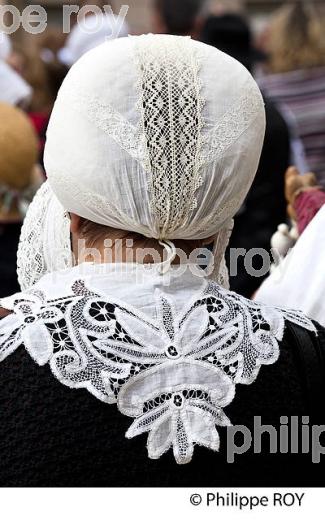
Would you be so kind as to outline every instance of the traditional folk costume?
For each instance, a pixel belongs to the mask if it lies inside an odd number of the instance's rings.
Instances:
[[[243,66],[218,50],[184,37],[146,35],[110,41],[89,52],[72,67],[59,93],[49,125],[45,155],[48,180],[33,201],[24,224],[18,256],[19,276],[22,292],[0,301],[8,315],[0,323],[0,438],[3,446],[9,444],[0,457],[0,479],[8,484],[41,485],[188,485],[266,484],[282,471],[277,483],[312,482],[306,471],[296,474],[297,458],[283,470],[279,458],[263,459],[270,471],[261,473],[259,456],[242,459],[237,465],[226,464],[225,434],[231,423],[252,425],[253,416],[262,415],[271,424],[278,422],[280,415],[313,414],[314,395],[323,392],[324,330],[301,313],[257,304],[228,291],[224,256],[235,215],[246,196],[257,168],[264,136],[265,120],[263,101],[255,81]],[[157,264],[123,263],[84,263],[72,266],[68,211],[102,225],[130,231],[158,240],[166,249],[165,261]],[[205,272],[194,263],[174,265],[176,239],[204,239],[214,237],[214,267]],[[305,358],[310,358],[313,370],[312,386],[308,377]],[[247,459],[253,473],[247,475]]]

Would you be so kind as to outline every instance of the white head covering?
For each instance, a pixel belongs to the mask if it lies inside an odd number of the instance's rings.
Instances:
[[[10,39],[8,35],[0,30],[0,59],[5,60],[9,57],[12,47]]]
[[[264,282],[255,296],[255,300],[265,303],[269,305],[273,305],[300,310],[313,319],[325,327],[325,280],[324,276],[325,254],[325,205],[313,219],[303,233],[294,247],[289,254]]]
[[[59,94],[49,126],[45,160],[49,180],[36,198],[25,222],[20,251],[20,279],[24,284],[35,281],[42,271],[52,271],[57,247],[69,249],[69,226],[63,211],[68,210],[94,222],[136,232],[165,241],[207,238],[215,234],[217,265],[224,254],[232,218],[243,201],[256,171],[263,140],[265,121],[262,97],[254,81],[245,68],[218,50],[186,38],[170,36],[140,36],[106,43],[85,55],[70,71]],[[166,289],[159,268],[130,262],[130,270],[124,275],[125,264],[90,264],[85,262],[63,272],[46,275],[29,291],[1,300],[0,305],[14,312],[0,324],[0,362],[22,344],[39,365],[49,364],[54,375],[60,382],[72,388],[85,388],[104,403],[116,403],[120,412],[134,419],[125,436],[129,438],[148,432],[148,455],[156,460],[172,447],[178,464],[191,462],[195,443],[218,452],[220,438],[215,426],[230,426],[230,420],[222,410],[234,399],[236,384],[250,384],[254,382],[262,365],[271,365],[277,361],[287,319],[314,332],[315,326],[299,314],[259,306],[224,289],[207,279],[187,272],[175,275],[176,265],[170,267],[171,280]]]
[[[32,94],[32,89],[18,73],[14,70],[5,62],[0,58],[0,101],[5,102],[12,105],[17,105],[28,101]]]
[[[80,57],[90,50],[110,39],[127,36],[129,31],[126,22],[118,15],[100,13],[87,16],[80,22],[75,25],[68,36],[65,46],[60,50],[58,55],[61,62],[69,67],[75,63]]]
[[[36,282],[41,275],[54,268],[44,258],[58,258],[58,250],[67,249],[69,240],[68,223],[59,224],[58,209],[61,205],[61,221],[64,221],[64,209],[97,223],[138,233],[164,241],[179,239],[202,239],[215,236],[217,262],[216,268],[219,275],[234,215],[244,200],[256,172],[263,142],[265,123],[264,105],[259,89],[248,71],[238,62],[216,49],[185,37],[145,35],[120,39],[106,43],[89,52],[72,67],[61,88],[49,123],[45,153],[45,165],[50,187],[45,186],[46,196],[40,195],[30,209],[23,232],[18,258],[20,283],[24,289]],[[65,244],[52,243],[58,229],[65,229]],[[66,257],[60,267],[70,263]],[[50,209],[55,207],[55,221]]]

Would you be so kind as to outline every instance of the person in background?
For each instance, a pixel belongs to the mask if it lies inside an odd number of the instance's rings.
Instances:
[[[211,15],[215,15],[219,16],[226,13],[241,13],[246,9],[242,1],[243,0],[211,0],[209,4],[209,11]]]
[[[32,184],[36,175],[35,167],[37,159],[38,144],[36,135],[30,122],[24,112],[7,104],[0,103],[0,252],[0,298],[19,290],[16,272],[16,256],[22,222],[28,206],[28,202],[33,196]]]
[[[43,168],[43,155],[47,128],[49,119],[57,93],[67,72],[68,69],[58,61],[54,53],[44,52],[46,42],[45,38],[32,39],[26,38],[21,45],[14,45],[11,53],[7,60],[9,64],[32,88],[32,94],[25,108],[31,120],[39,138],[39,157],[38,162]]]
[[[38,52],[45,66],[47,73],[48,80],[49,98],[50,96],[51,110],[62,83],[68,71],[68,67],[61,63],[58,57],[59,52],[66,39],[66,35],[58,28],[54,27],[48,27],[39,37],[36,41]]]
[[[32,96],[32,88],[8,63],[0,58],[0,102],[8,103],[12,105],[21,107],[22,108],[26,108],[28,105]]]
[[[89,5],[90,8],[97,7],[103,12],[98,14],[91,10],[85,14],[85,19],[74,26],[68,36],[65,44],[59,52],[58,57],[61,62],[69,68],[85,53],[109,39],[128,36],[129,30],[128,25],[120,16],[113,14],[104,12],[104,8],[112,4],[112,2],[108,3],[104,0],[95,0],[90,3],[86,0],[81,1],[81,8]]]
[[[325,326],[325,302],[324,298],[325,284],[324,268],[325,262],[325,192],[317,184],[315,175],[311,173],[302,176],[296,168],[290,168],[286,175],[286,187],[285,191],[288,204],[288,214],[297,227],[299,237],[297,242],[290,252],[265,281],[255,295],[253,299],[263,303],[301,310],[313,319]]]
[[[32,90],[29,84],[21,76],[19,72],[17,72],[16,68],[12,66],[11,59],[13,52],[13,46],[11,40],[7,34],[0,31],[0,101],[25,108],[28,104],[32,96]]]
[[[283,7],[273,16],[265,41],[265,49],[269,56],[265,75],[259,79],[260,87],[277,105],[284,114],[290,114],[295,124],[299,136],[304,146],[308,168],[303,173],[309,170],[314,172],[319,183],[325,186],[325,17],[318,4],[311,2],[297,2]]]
[[[202,26],[204,19],[205,9],[207,5],[206,0],[184,0],[180,1],[170,0],[154,0],[153,28],[153,32],[158,34],[162,33],[176,35],[188,35],[195,39],[199,39]]]
[[[8,35],[0,30],[0,59],[5,60],[7,59],[10,54],[12,46],[11,41]]]
[[[12,68],[32,86],[33,94],[28,107],[29,111],[34,112],[48,112],[53,104],[53,100],[50,98],[49,91],[48,77],[45,65],[41,58],[40,53],[35,41],[33,39],[26,37],[21,44],[12,46],[14,47],[7,61]]]
[[[251,189],[241,209],[235,218],[234,230],[230,240],[228,255],[228,263],[232,265],[233,257],[231,251],[240,248],[248,251],[252,248],[263,249],[270,253],[270,240],[278,224],[286,219],[286,204],[283,190],[284,184],[284,173],[289,165],[290,157],[290,139],[288,127],[282,116],[272,102],[264,97],[266,113],[266,133],[258,171]],[[202,40],[206,43],[216,47],[240,61],[251,72],[256,61],[262,59],[263,55],[253,48],[250,28],[246,21],[241,15],[233,14],[226,14],[219,16],[212,16],[207,19],[202,29]],[[261,283],[262,278],[253,276],[247,272],[244,262],[244,256],[236,256],[236,270],[230,269],[230,285],[233,290],[247,297],[251,297]],[[261,256],[255,255],[252,266],[257,270],[261,269]]]
[[[301,176],[299,171],[296,168],[292,167],[288,169],[286,176],[286,187],[285,192],[288,203],[287,211],[290,218],[297,223],[298,234],[301,235],[312,220],[325,203],[325,192],[321,187],[317,185],[316,177],[312,172]]]

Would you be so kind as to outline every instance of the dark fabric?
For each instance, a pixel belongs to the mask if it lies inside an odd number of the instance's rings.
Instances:
[[[28,114],[34,127],[39,139],[39,155],[38,162],[45,171],[44,164],[44,150],[46,138],[46,133],[49,121],[49,114],[45,113],[37,112],[31,112]]]
[[[233,13],[227,13],[217,16],[213,15],[208,17],[203,25],[200,38],[202,42],[215,47],[236,59],[251,71],[255,62],[263,61],[267,58],[265,54],[252,46],[252,33],[249,25],[243,16]]]
[[[226,463],[226,428],[220,428],[221,449],[219,454],[196,446],[192,463],[182,466],[177,466],[170,451],[157,461],[147,459],[146,444],[146,434],[129,441],[124,435],[132,420],[120,414],[115,405],[104,404],[84,390],[73,390],[64,386],[55,379],[48,366],[38,367],[21,347],[0,364],[0,486],[7,486],[248,486],[325,486],[324,464],[312,464],[310,455],[292,455],[268,454],[265,450],[268,444],[267,437],[263,445],[263,453],[238,455],[233,464]],[[252,430],[253,416],[261,416],[263,424],[279,426],[280,416],[311,416],[310,397],[315,390],[318,398],[320,416],[316,420],[325,425],[324,392],[324,375],[325,330],[320,328],[318,337],[304,331],[298,327],[288,324],[281,346],[280,360],[272,366],[262,367],[256,382],[248,386],[238,385],[235,400],[224,410],[235,425],[244,424]],[[310,388],[310,381],[319,369],[320,377],[314,377],[318,387]],[[306,362],[305,357],[310,351],[314,360]]]
[[[16,267],[17,246],[18,246],[21,228],[21,224],[10,224],[2,225],[0,222],[0,298],[5,297],[20,291],[19,285],[17,280]]]
[[[306,398],[310,415],[316,419],[319,417],[321,420],[322,416],[319,407],[319,389],[323,387],[324,373],[324,353],[318,341],[314,341],[314,348],[310,348],[308,331],[300,327],[291,327],[290,330],[293,342],[296,344],[300,368],[300,372],[306,394]]]
[[[290,161],[290,140],[288,128],[284,120],[278,111],[270,101],[265,100],[266,114],[266,134],[259,167],[253,185],[241,210],[235,218],[234,230],[230,240],[229,248],[242,248],[247,251],[253,248],[262,248],[270,254],[270,241],[279,224],[286,221],[286,203],[284,193],[284,175]],[[255,277],[248,274],[244,264],[244,256],[239,256],[237,263],[237,273],[232,271],[234,276],[230,276],[230,289],[246,297],[251,297],[261,284],[265,277]],[[260,270],[263,265],[261,257],[256,255],[253,262],[253,269]],[[230,254],[228,249],[227,262],[230,267]]]

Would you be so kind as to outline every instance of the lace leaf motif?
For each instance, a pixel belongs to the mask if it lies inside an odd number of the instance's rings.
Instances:
[[[231,424],[223,410],[234,398],[236,384],[251,384],[256,378],[261,366],[275,363],[280,355],[278,342],[282,339],[286,319],[315,332],[314,324],[298,312],[264,307],[225,290],[213,282],[208,283],[201,295],[190,302],[185,312],[177,315],[172,299],[159,291],[157,298],[157,319],[153,321],[139,311],[125,304],[89,290],[82,279],[72,285],[71,296],[48,301],[43,293],[33,291],[17,296],[13,304],[14,314],[2,320],[0,326],[0,361],[22,344],[37,363],[43,365],[48,363],[57,380],[72,388],[85,388],[96,397],[107,403],[116,403],[120,412],[135,419],[125,435],[129,438],[145,433],[149,433],[147,446],[149,457],[156,459],[172,447],[177,464],[190,463],[196,443],[216,451],[220,448],[217,426],[227,426]]]
[[[146,147],[146,143],[145,136],[141,129],[140,125],[136,126],[130,122],[109,103],[105,103],[99,98],[82,91],[78,85],[72,84],[69,89],[65,88],[64,93],[65,102],[76,111],[84,116],[100,130],[101,130],[117,143],[123,150],[145,167]],[[78,97],[74,94],[78,91]]]

